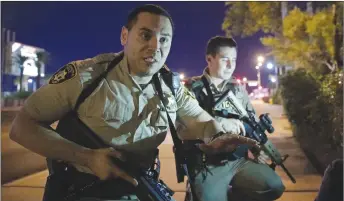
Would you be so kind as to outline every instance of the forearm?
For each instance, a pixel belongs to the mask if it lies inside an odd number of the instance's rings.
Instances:
[[[10,134],[10,138],[14,141],[18,143],[28,149],[36,153],[45,157],[61,160],[74,163],[81,165],[86,166],[89,157],[92,152],[92,150],[86,148],[76,144],[63,138],[51,129],[46,128],[41,125],[36,121],[29,116],[24,110],[21,110],[14,120]]]
[[[211,117],[208,113],[204,112],[202,112],[202,113],[195,118],[196,117],[190,118],[192,117],[185,117],[184,116],[183,121],[186,126],[186,128],[181,132],[180,136],[185,140],[191,140],[200,139],[204,141],[205,142],[209,142],[215,134],[217,134],[221,132],[224,132],[222,126],[218,123],[217,123],[215,119]]]

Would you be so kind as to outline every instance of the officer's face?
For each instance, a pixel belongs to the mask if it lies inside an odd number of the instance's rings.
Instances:
[[[159,15],[152,14],[147,12],[143,12],[138,15],[137,20],[130,31],[124,27],[122,29],[121,38],[121,42],[124,47],[124,52],[128,58],[129,66],[131,74],[139,76],[150,76],[154,74],[162,67],[166,60],[170,50],[172,38],[172,27],[171,23],[167,17]]]
[[[207,55],[207,61],[209,69],[210,74],[211,76],[223,79],[230,79],[236,67],[237,50],[233,47],[220,47],[218,53],[217,53],[214,58],[212,55]]]

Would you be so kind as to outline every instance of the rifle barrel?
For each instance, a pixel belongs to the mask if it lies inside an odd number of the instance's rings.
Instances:
[[[295,179],[287,169],[284,165],[285,164],[281,163],[280,166],[285,172],[293,183],[296,183],[296,180]]]

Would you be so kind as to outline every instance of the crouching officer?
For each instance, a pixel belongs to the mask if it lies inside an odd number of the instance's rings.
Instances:
[[[247,159],[248,148],[244,146],[240,146],[235,152],[229,152],[224,154],[210,155],[205,158],[200,152],[190,150],[188,158],[190,173],[194,175],[191,181],[191,190],[189,187],[186,200],[214,201],[243,200],[260,200],[265,201],[278,199],[283,193],[285,188],[280,178],[268,165],[264,164],[264,160],[267,156],[263,153],[255,155],[256,159],[255,161]],[[222,98],[231,90],[248,113],[255,113],[254,109],[251,104],[245,88],[236,81],[232,75],[236,67],[237,51],[237,46],[235,41],[231,38],[217,36],[209,39],[206,50],[206,60],[208,64],[204,71],[203,75],[191,79],[185,84],[195,95],[201,107],[214,117],[226,132],[237,133],[245,136],[245,132],[238,131],[245,126],[240,120],[224,117],[217,111],[226,111],[230,114],[236,114],[229,101],[221,101],[220,106],[216,101]],[[195,132],[189,129],[184,129],[181,125],[178,129],[181,136],[188,135]],[[189,146],[193,145],[192,140],[184,143]],[[232,188],[228,196],[229,184]],[[215,105],[218,108],[214,110]],[[194,189],[194,193],[190,192]],[[192,199],[192,196],[196,197]]]
[[[124,48],[123,52],[118,53],[102,54],[89,59],[70,62],[53,75],[48,84],[42,87],[30,96],[14,120],[10,134],[10,138],[30,150],[54,161],[52,172],[62,166],[63,175],[50,175],[53,182],[46,182],[45,200],[61,200],[70,199],[70,196],[77,194],[72,200],[87,200],[91,199],[102,200],[131,199],[135,198],[135,188],[138,184],[137,180],[128,173],[130,166],[125,167],[114,164],[112,158],[118,158],[122,161],[137,161],[143,167],[149,167],[154,163],[157,148],[165,139],[169,125],[169,118],[174,124],[177,116],[191,128],[195,129],[196,134],[187,136],[188,139],[204,139],[208,150],[219,151],[231,149],[227,145],[235,143],[245,143],[253,146],[257,146],[255,141],[244,138],[234,139],[232,136],[238,132],[224,133],[225,138],[219,139],[212,136],[224,131],[209,114],[199,107],[197,102],[183,86],[177,80],[170,83],[164,79],[164,75],[174,75],[163,67],[170,50],[173,32],[173,24],[170,15],[161,7],[154,5],[145,5],[135,9],[129,14],[127,23],[122,29],[120,39]],[[81,145],[76,141],[84,141],[83,136],[70,140],[60,136],[59,129],[55,130],[49,129],[49,124],[59,120],[58,128],[63,129],[63,135],[69,138],[75,135],[73,128],[82,124],[107,146],[103,148],[96,149]],[[96,185],[84,186],[85,181],[94,181],[94,177],[102,181]],[[77,120],[75,124],[67,121],[65,117],[72,113]],[[49,192],[53,194],[48,196]]]

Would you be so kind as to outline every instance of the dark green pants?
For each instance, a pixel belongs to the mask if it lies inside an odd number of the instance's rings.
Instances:
[[[283,193],[285,189],[280,177],[269,167],[263,164],[259,164],[247,159],[244,158],[233,161],[229,161],[219,165],[207,165],[207,168],[201,171],[196,173],[193,183],[194,188],[199,201],[253,201],[270,201],[278,199]],[[229,192],[229,185],[233,186]]]

